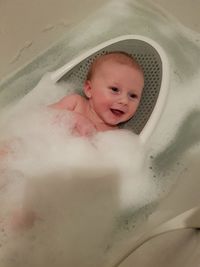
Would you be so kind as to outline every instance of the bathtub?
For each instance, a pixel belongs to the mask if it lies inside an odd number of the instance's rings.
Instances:
[[[200,3],[176,0],[171,3],[159,0],[154,1],[154,4],[147,0],[139,1],[97,1],[84,0],[84,6],[77,9],[78,1],[69,2],[61,1],[46,1],[30,3],[17,0],[14,4],[8,1],[2,1],[0,12],[0,49],[1,53],[0,88],[0,108],[3,112],[6,108],[17,102],[32,90],[46,72],[55,70],[81,52],[111,38],[126,34],[138,34],[146,36],[155,40],[162,46],[168,56],[170,64],[170,86],[165,108],[159,122],[147,144],[147,155],[149,167],[153,178],[162,183],[165,196],[156,206],[144,207],[134,216],[124,214],[121,219],[119,229],[110,244],[103,263],[106,267],[117,266],[123,267],[136,266],[140,267],[151,266],[172,266],[176,267],[193,266],[200,264],[200,237],[198,231],[188,229],[176,231],[156,237],[143,244],[141,247],[124,257],[136,240],[144,232],[200,204],[199,162],[200,152],[200,110],[199,106],[200,96],[199,90],[200,84],[200,56],[200,28],[199,17]],[[81,251],[77,250],[77,255]]]

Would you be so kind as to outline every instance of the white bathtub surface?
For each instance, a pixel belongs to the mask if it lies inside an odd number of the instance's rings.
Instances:
[[[42,52],[56,40],[60,38],[63,34],[89,15],[90,15],[108,1],[103,0],[99,1],[81,0],[81,8],[76,8],[79,7],[80,0],[67,0],[69,1],[59,0],[28,1],[22,0],[2,0],[0,4],[0,59],[0,79],[17,69],[21,66],[31,61],[34,57]],[[200,33],[199,11],[200,9],[200,4],[199,0],[193,0],[191,5],[191,0],[175,0],[173,1],[157,0],[152,1],[159,5],[177,18],[186,26]],[[147,0],[147,3],[151,1]]]

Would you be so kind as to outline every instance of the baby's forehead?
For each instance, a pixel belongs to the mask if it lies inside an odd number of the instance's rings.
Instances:
[[[99,69],[105,66],[107,66],[111,64],[116,65],[114,64],[118,65],[118,64],[127,66],[139,71],[143,74],[143,71],[141,67],[133,57],[123,53],[111,53],[102,56],[96,59],[96,62],[94,62],[93,69],[93,73],[94,73]]]
[[[107,66],[110,64],[120,64],[124,65],[129,66],[135,70],[139,70],[143,76],[143,71],[141,67],[135,59],[130,55],[126,53],[122,52],[111,52],[111,53],[99,56],[91,65],[88,73],[87,78],[88,80],[92,78],[92,76],[98,72],[103,66]]]
[[[95,63],[94,61],[94,66],[95,64],[97,68],[98,67],[104,64],[114,63],[119,64],[119,63],[128,65],[133,66],[135,66],[135,64],[134,60],[130,57],[126,56],[122,54],[116,54],[112,53],[114,54],[107,54],[100,57],[96,59]]]

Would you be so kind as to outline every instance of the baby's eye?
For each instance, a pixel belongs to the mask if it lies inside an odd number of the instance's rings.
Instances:
[[[116,93],[120,91],[119,88],[111,86],[112,87],[108,87],[113,91],[111,92],[114,92]]]
[[[130,96],[129,97],[132,99],[137,99],[138,97],[136,94],[132,93],[128,95]]]

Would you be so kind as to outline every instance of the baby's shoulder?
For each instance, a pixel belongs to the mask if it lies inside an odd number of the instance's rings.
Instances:
[[[71,94],[66,97],[66,100],[64,100],[65,104],[64,103],[65,107],[67,102],[71,104],[68,104],[68,105],[70,109],[71,110],[75,111],[79,113],[81,113],[85,112],[85,111],[87,107],[87,102],[88,102],[86,98],[78,94]]]
[[[78,94],[70,94],[65,96],[60,100],[64,103],[74,103],[78,104],[83,102],[85,101],[84,97]]]
[[[85,99],[81,96],[77,94],[69,94],[71,95],[67,95],[62,98],[62,99],[55,103],[51,105],[51,107],[61,109],[67,109],[72,111],[78,106],[82,105],[83,99]]]
[[[72,101],[72,99],[76,100],[77,99],[78,100],[82,98],[82,96],[78,94],[72,93],[74,94],[69,94],[63,97],[63,99],[71,99]]]
[[[81,101],[85,102],[86,100],[87,99],[83,96],[79,94],[74,94],[76,93],[69,95],[67,96],[74,99],[75,99],[79,101]]]

